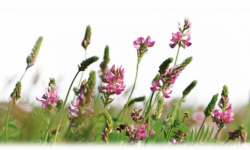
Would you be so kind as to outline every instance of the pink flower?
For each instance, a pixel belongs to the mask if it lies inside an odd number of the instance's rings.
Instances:
[[[193,43],[189,42],[191,38],[190,33],[191,35],[191,30],[188,30],[185,34],[184,31],[186,30],[190,28],[191,28],[191,23],[187,17],[184,21],[185,25],[184,23],[184,28],[182,29],[179,22],[177,25],[179,30],[177,33],[172,33],[172,37],[171,41],[175,43],[171,43],[168,45],[172,48],[173,48],[177,45],[179,44],[181,46],[185,49],[187,45],[188,47],[192,45],[192,44]],[[185,36],[187,36],[187,39],[184,39]]]
[[[150,87],[151,91],[153,91],[153,92],[158,90],[161,86],[159,82],[160,81],[156,81],[152,82],[152,86],[151,89]]]
[[[133,44],[136,49],[143,49],[141,48],[146,49],[149,47],[150,47],[154,46],[155,42],[156,41],[152,41],[151,43],[151,38],[149,35],[144,42],[144,38],[143,37],[139,37],[136,41],[133,42]]]
[[[172,138],[171,141],[173,144],[178,144],[177,140],[174,138]]]
[[[115,69],[115,65],[113,65],[111,69],[107,71],[107,72],[104,77],[103,79],[102,77],[102,82],[105,84],[102,84],[101,88],[105,90],[107,90],[109,95],[117,94],[117,95],[121,94],[122,90],[123,92],[126,86],[123,81],[124,77],[124,67],[123,69],[121,65],[120,68]]]
[[[73,116],[74,117],[78,117],[79,108],[78,110],[78,108],[79,106],[73,104],[73,101],[71,101],[71,104],[69,108],[69,114]]]
[[[231,109],[229,109],[225,111],[214,110],[211,116],[214,123],[215,121],[216,123],[219,127],[225,126],[229,123],[231,123],[235,120],[232,118],[234,116],[234,112],[233,114]]]
[[[135,131],[137,130],[137,132],[131,137],[133,140],[137,141],[144,140],[146,138],[147,134],[146,128],[147,124],[148,123],[144,123],[138,130],[136,129],[141,125],[139,124],[138,123],[136,128],[132,122],[127,130],[127,135],[132,135],[134,132]]]
[[[156,135],[155,134],[155,130],[154,132],[152,128],[151,130],[150,132],[150,136]]]
[[[57,87],[55,86],[50,86],[45,89],[45,94],[41,97],[45,100],[41,100],[37,98],[36,99],[37,101],[42,102],[42,106],[45,108],[48,108],[46,107],[51,106],[51,108],[55,108],[57,104],[57,101],[61,99],[60,98],[58,95]]]
[[[163,90],[164,97],[166,98],[170,98],[170,93],[171,95],[172,91],[170,88],[172,88],[173,85],[172,84],[169,86],[165,87],[165,90]]]

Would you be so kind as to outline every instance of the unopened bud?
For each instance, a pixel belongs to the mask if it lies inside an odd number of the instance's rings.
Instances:
[[[86,27],[85,36],[82,42],[82,46],[84,47],[85,51],[90,43],[91,35],[91,28],[89,25]]]
[[[170,58],[169,58],[162,62],[162,63],[159,67],[159,71],[157,71],[161,74],[165,74],[167,69],[168,69],[169,65],[172,63],[173,59],[171,56]]]
[[[212,97],[212,99],[209,103],[205,110],[204,111],[205,116],[207,117],[211,115],[212,111],[213,111],[215,106],[218,99],[218,93],[216,94]]]
[[[183,97],[187,96],[196,85],[197,84],[197,80],[193,80],[195,81],[191,82],[191,84],[187,86],[185,90],[183,92]]]
[[[79,71],[85,71],[89,65],[95,62],[100,58],[96,56],[93,56],[83,61],[80,65],[79,67],[78,65]]]

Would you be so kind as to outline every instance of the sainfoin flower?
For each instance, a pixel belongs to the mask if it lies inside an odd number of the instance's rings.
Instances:
[[[191,21],[190,23],[189,19],[185,19],[184,24],[183,30],[181,27],[179,22],[178,25],[178,29],[181,30],[175,33],[172,33],[172,37],[171,41],[175,43],[171,43],[168,45],[172,48],[173,48],[177,45],[179,45],[183,47],[185,49],[187,45],[188,47],[192,45],[191,44],[193,43],[189,42],[191,38],[190,33],[191,35],[191,29],[190,31],[191,25]],[[184,37],[187,36],[187,37],[185,40]],[[188,31],[184,33],[185,30],[186,30]]]
[[[123,79],[124,81],[124,67],[123,69],[121,65],[120,67],[115,69],[115,65],[113,65],[107,72],[103,78],[102,79],[103,84],[102,84],[101,88],[102,90],[107,90],[107,94],[111,95],[115,94],[119,95],[125,89],[126,85],[125,86]],[[106,91],[102,91],[104,92]]]
[[[151,41],[151,37],[149,35],[146,39],[145,41],[143,37],[136,38],[138,39],[134,41],[133,44],[134,46],[137,50],[138,59],[140,60],[140,57],[141,59],[146,52],[147,52],[149,47],[153,47],[155,43],[155,41]]]
[[[136,129],[141,125],[139,124],[135,124],[134,126],[134,122],[133,124],[132,122],[127,130],[127,135],[131,135],[137,130],[137,132],[131,137],[134,141],[139,142],[137,141],[144,140],[146,138],[147,134],[146,128],[147,124],[148,123],[144,123],[138,130]]]
[[[60,100],[60,96],[58,94],[57,87],[54,85],[52,85],[50,86],[45,89],[45,94],[41,97],[45,100],[43,100],[36,98],[37,101],[42,102],[43,109],[44,108],[55,108],[57,104],[57,101]]]
[[[131,116],[134,121],[137,122],[143,121],[144,118],[141,114],[140,116],[140,113],[142,109],[139,110],[135,108],[131,113]]]

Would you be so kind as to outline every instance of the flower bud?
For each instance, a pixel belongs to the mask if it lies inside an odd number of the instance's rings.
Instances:
[[[101,71],[101,76],[104,76],[106,72],[108,69],[108,63],[110,62],[109,53],[109,48],[108,44],[105,48],[104,52],[103,61],[100,65]]]
[[[39,51],[43,38],[44,37],[39,37],[39,38],[36,43],[33,49],[32,50],[31,54],[28,56],[26,60],[27,64],[27,68],[25,69],[29,69],[28,68],[33,66],[35,63],[35,61],[37,57]]]
[[[189,118],[190,114],[190,112],[189,111],[185,111],[184,113],[184,117]]]
[[[79,71],[85,71],[89,65],[95,62],[100,58],[96,56],[93,56],[83,61],[82,62],[78,67],[79,69]]]
[[[206,117],[210,116],[213,111],[215,106],[218,99],[218,93],[216,94],[212,97],[212,99],[209,103],[205,110],[204,111],[205,117]]]
[[[84,47],[85,51],[90,43],[91,35],[91,28],[89,25],[86,27],[85,36],[82,42],[82,46]]]
[[[18,81],[16,84],[15,88],[11,94],[9,98],[9,101],[12,101],[15,105],[17,101],[17,100],[21,98],[21,82]]]
[[[191,84],[186,87],[186,88],[183,92],[183,97],[187,96],[196,85],[197,84],[197,80],[194,80]]]
[[[168,69],[168,68],[170,64],[171,62],[172,64],[173,58],[171,57],[169,58],[162,62],[162,63],[159,67],[159,71],[157,71],[161,74],[165,74],[167,69]]]

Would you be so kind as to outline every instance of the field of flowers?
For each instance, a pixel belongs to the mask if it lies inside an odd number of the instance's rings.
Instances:
[[[172,38],[169,45],[172,49],[176,49],[176,56],[167,58],[159,64],[159,68],[152,80],[152,86],[148,87],[149,97],[144,96],[138,97],[133,96],[134,89],[137,88],[136,83],[139,70],[140,62],[144,61],[143,56],[154,47],[157,43],[149,36],[145,38],[141,37],[135,39],[133,43],[137,56],[136,73],[134,79],[132,88],[128,88],[124,82],[125,70],[122,66],[118,66],[115,64],[109,64],[111,58],[109,56],[109,46],[105,46],[103,56],[93,56],[84,59],[79,64],[74,77],[68,80],[72,81],[68,89],[66,97],[59,97],[63,94],[57,89],[57,81],[53,78],[48,78],[48,85],[45,89],[43,95],[37,95],[36,101],[41,106],[39,107],[28,104],[22,96],[22,80],[30,68],[35,65],[43,39],[43,37],[39,37],[30,55],[26,59],[27,65],[22,75],[10,95],[8,99],[0,103],[0,141],[2,144],[9,143],[34,143],[45,144],[66,143],[88,143],[130,145],[158,144],[173,145],[185,145],[192,144],[205,145],[214,144],[222,146],[226,144],[245,145],[249,145],[250,139],[246,136],[250,134],[250,99],[247,106],[232,110],[233,105],[230,101],[230,88],[226,85],[221,85],[221,90],[209,97],[210,101],[205,108],[201,107],[195,108],[189,107],[185,107],[185,100],[199,82],[195,80],[190,83],[183,91],[180,99],[171,97],[172,89],[177,79],[182,77],[182,71],[188,71],[188,66],[192,64],[193,59],[192,54],[184,60],[178,60],[178,56],[182,49],[192,48],[191,37],[191,30],[192,24],[188,18],[184,18],[184,23],[177,23],[178,32],[172,33]],[[87,26],[84,38],[81,44],[87,54],[88,45],[91,44],[91,27]],[[100,70],[90,71],[88,79],[83,79],[83,74],[86,69],[91,69],[91,65],[101,58],[103,59],[100,65]],[[127,103],[123,106],[118,106],[110,105],[116,98],[123,99]],[[74,82],[78,82],[78,87],[72,87]],[[69,96],[70,91],[74,93],[74,97]],[[77,76],[80,76],[80,81],[75,80]],[[33,84],[36,84],[35,77]]]

